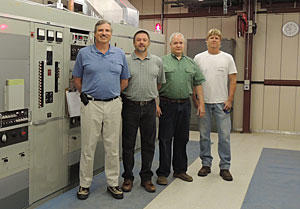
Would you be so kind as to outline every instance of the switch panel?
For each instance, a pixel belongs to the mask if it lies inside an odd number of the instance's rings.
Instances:
[[[47,55],[46,53],[47,61],[47,65],[52,65],[53,61],[53,51],[51,49],[47,49]]]
[[[57,81],[59,81],[60,73],[59,62],[55,62],[55,82],[54,80],[55,84],[55,93],[59,92],[58,91],[58,86],[59,82]]]
[[[26,126],[27,127],[23,127],[0,132],[0,148],[15,144],[23,142],[28,140],[28,127]]]
[[[38,68],[39,66],[38,77],[38,108],[40,108],[44,107],[44,61],[39,61],[39,65]]]
[[[46,92],[45,95],[45,102],[46,104],[51,103],[53,103],[53,93],[51,90],[50,92]]]
[[[71,45],[71,60],[76,60],[77,55],[80,49],[86,46]]]
[[[26,123],[29,121],[28,109],[22,109],[18,110],[10,111],[0,112],[0,128],[3,128],[17,125],[21,124]],[[2,136],[2,140],[5,140],[5,136]]]

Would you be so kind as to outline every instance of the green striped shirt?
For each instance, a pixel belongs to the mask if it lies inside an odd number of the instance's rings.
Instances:
[[[133,101],[149,101],[159,96],[158,95],[157,84],[165,83],[165,75],[163,70],[162,61],[158,56],[148,53],[147,57],[143,60],[142,60],[136,56],[134,51],[132,54],[126,57],[127,59],[129,69],[131,76],[128,82],[128,86],[123,92],[127,98]]]

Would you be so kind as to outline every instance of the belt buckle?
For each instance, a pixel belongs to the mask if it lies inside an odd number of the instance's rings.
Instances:
[[[143,106],[147,104],[147,101],[141,101],[140,104],[140,106]]]
[[[86,97],[90,100],[94,101],[96,99],[94,97],[90,96]]]

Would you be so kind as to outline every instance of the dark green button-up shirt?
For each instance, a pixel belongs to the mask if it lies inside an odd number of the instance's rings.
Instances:
[[[205,79],[198,66],[192,59],[188,57],[183,55],[179,61],[174,54],[169,54],[162,57],[163,63],[163,67],[165,74],[166,79],[166,83],[162,84],[162,86],[159,92],[160,96],[167,97],[171,99],[184,99],[189,98],[192,94],[194,85],[195,86],[201,85],[205,80]]]

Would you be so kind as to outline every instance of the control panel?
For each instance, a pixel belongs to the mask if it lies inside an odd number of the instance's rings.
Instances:
[[[18,110],[10,111],[0,112],[0,128],[3,128],[17,125],[25,123],[28,123],[29,119],[28,109],[22,109]]]
[[[38,108],[40,108],[44,107],[44,61],[39,61],[38,64]]]
[[[33,94],[32,98],[34,106],[32,112],[32,120],[33,124],[45,123],[48,119],[59,118],[63,116],[64,104],[64,85],[63,81],[64,55],[64,34],[65,32],[63,28],[54,26],[39,24],[35,24],[35,30],[37,34],[33,41],[35,46],[34,59],[34,63],[36,63],[36,70],[34,75],[37,86],[38,87],[33,89]]]
[[[71,45],[71,60],[75,61],[77,56],[80,49],[85,47],[86,46]]]
[[[26,126],[24,127],[18,128],[4,131],[0,131],[0,148],[15,144],[23,142],[28,140],[28,127]]]
[[[80,33],[77,29],[78,32],[73,32],[72,35],[72,44],[87,45],[89,41],[89,33],[84,32],[83,34],[80,30]]]
[[[69,74],[70,72],[69,79],[70,77],[69,84],[69,91],[76,91],[72,78],[72,72],[75,64],[76,58],[80,49],[90,45],[93,43],[92,39],[90,35],[91,33],[88,31],[71,28],[70,30],[71,34],[70,53],[70,69]],[[69,124],[69,128],[72,129],[80,126],[80,116],[78,116],[70,118]]]

